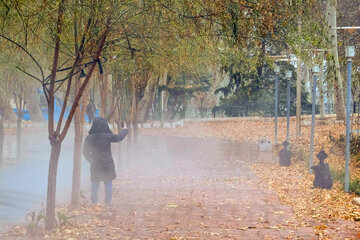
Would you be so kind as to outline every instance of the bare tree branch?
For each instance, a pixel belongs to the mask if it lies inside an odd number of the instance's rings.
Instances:
[[[0,34],[0,38],[1,37],[12,43],[17,46],[25,52],[35,63],[38,67],[41,73],[42,79],[42,83],[45,79],[44,75],[41,65],[39,63],[29,51],[28,51],[20,44],[9,38],[4,35]]]

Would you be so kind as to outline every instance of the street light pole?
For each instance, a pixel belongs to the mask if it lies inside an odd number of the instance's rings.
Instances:
[[[344,188],[345,192],[348,192],[349,190],[350,175],[349,171],[350,157],[350,138],[351,134],[350,125],[350,119],[351,97],[351,84],[352,78],[351,80],[352,64],[352,59],[355,55],[355,47],[353,46],[346,46],[345,49],[345,55],[347,59],[347,92],[346,113],[346,137],[345,158],[345,184]]]
[[[311,167],[313,166],[313,162],[314,146],[314,139],[315,123],[315,119],[316,101],[316,96],[317,78],[317,74],[319,73],[320,69],[319,70],[319,65],[315,64],[312,69],[313,75],[313,79],[312,98],[312,114],[311,129],[311,133],[310,152],[309,167],[309,171],[312,172],[312,171]]]
[[[287,128],[286,141],[289,142],[289,135],[290,119],[290,80],[292,76],[292,72],[291,70],[287,70],[286,72],[287,86]]]
[[[279,88],[278,90],[279,79],[279,75],[280,69],[278,65],[276,65],[274,69],[275,73],[275,147],[277,144],[277,134],[278,120],[277,122],[278,114],[278,94]]]

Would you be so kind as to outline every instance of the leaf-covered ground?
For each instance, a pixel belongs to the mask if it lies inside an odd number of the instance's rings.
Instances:
[[[302,126],[302,137],[296,139],[294,135],[295,129],[291,127],[291,139],[294,156],[292,166],[279,168],[275,149],[273,154],[260,154],[250,146],[242,142],[257,142],[259,137],[266,136],[273,139],[274,123],[270,120],[237,120],[187,123],[184,127],[173,129],[140,129],[143,136],[152,140],[134,146],[142,151],[136,151],[127,156],[131,160],[122,164],[118,170],[119,176],[114,183],[113,206],[90,205],[85,201],[80,209],[72,211],[65,206],[58,208],[65,220],[58,229],[50,233],[42,230],[42,222],[36,232],[31,233],[32,225],[28,223],[14,227],[2,238],[7,239],[28,239],[32,235],[36,239],[358,239],[359,228],[360,208],[352,203],[353,194],[344,193],[337,181],[331,191],[312,189],[313,175],[309,173],[307,164],[309,144],[310,127]],[[316,131],[315,153],[322,149],[330,153],[327,160],[332,168],[343,168],[342,149],[329,139],[329,132],[335,140],[345,129],[344,124],[335,124],[333,119],[327,119],[326,124],[317,126]],[[279,142],[285,138],[286,122],[281,118],[279,129]],[[351,172],[353,177],[358,176],[358,170],[353,162]],[[233,140],[230,145],[221,142],[220,138]],[[182,142],[179,137],[186,137]]]
[[[299,220],[309,220],[319,224],[314,227],[321,235],[326,235],[327,226],[334,226],[334,222],[340,223],[340,227],[358,229],[360,217],[360,207],[352,203],[352,199],[357,196],[353,194],[344,193],[340,182],[336,181],[332,190],[326,190],[312,189],[314,177],[314,175],[309,173],[308,167],[308,163],[310,148],[310,137],[311,129],[309,125],[302,125],[301,132],[301,137],[296,138],[295,133],[295,119],[291,117],[290,128],[290,137],[291,147],[293,154],[292,165],[289,167],[279,167],[276,156],[278,148],[274,148],[274,158],[272,162],[252,164],[251,167],[263,181],[263,184],[276,191],[282,202],[293,207],[296,215]],[[258,119],[250,118],[247,120],[238,120],[212,121],[187,124],[186,127],[175,129],[162,129],[157,133],[174,135],[206,137],[213,136],[228,139],[233,139],[242,142],[250,142],[257,143],[260,137],[269,137],[274,143],[274,122],[270,119]],[[329,156],[326,160],[330,165],[331,168],[339,170],[344,169],[345,163],[343,150],[337,141],[341,135],[345,135],[345,124],[335,121],[334,117],[329,117],[323,120],[317,120],[317,125],[315,130],[314,165],[318,164],[315,154],[321,150],[326,151]],[[278,130],[278,142],[280,143],[286,139],[286,118],[280,118]],[[360,177],[360,169],[357,162],[352,159],[350,169],[352,179]],[[341,225],[341,219],[354,221],[353,226]],[[303,116],[302,123],[309,123],[311,119]],[[358,125],[354,124],[352,129],[357,129]],[[142,130],[145,132],[152,132],[155,130]]]

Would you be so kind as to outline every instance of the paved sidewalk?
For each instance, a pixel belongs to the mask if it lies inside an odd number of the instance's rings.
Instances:
[[[274,239],[318,239],[312,228],[296,221],[293,217],[291,207],[281,204],[275,192],[257,188],[257,180],[246,164],[256,160],[258,156],[254,146],[227,140],[165,137],[148,137],[140,139],[137,146],[130,147],[122,146],[122,160],[118,167],[118,178],[114,183],[114,196],[112,213],[108,220],[110,225],[119,230],[124,238],[135,239],[153,238],[158,239]],[[99,215],[99,219],[108,217]]]

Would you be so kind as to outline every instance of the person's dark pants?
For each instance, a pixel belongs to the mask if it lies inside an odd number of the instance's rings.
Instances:
[[[112,181],[108,181],[110,182],[104,182],[105,190],[105,204],[111,204],[112,198]],[[91,191],[91,200],[93,204],[96,204],[98,201],[98,194],[100,183],[101,182],[92,182]]]

